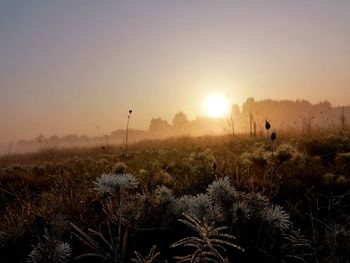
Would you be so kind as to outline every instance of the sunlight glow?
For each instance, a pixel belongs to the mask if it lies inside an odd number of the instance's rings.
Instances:
[[[222,94],[218,93],[213,93],[215,94],[211,94],[207,95],[203,101],[202,107],[205,114],[209,117],[217,118],[218,117],[224,117],[228,114],[229,110],[229,105],[228,98]]]

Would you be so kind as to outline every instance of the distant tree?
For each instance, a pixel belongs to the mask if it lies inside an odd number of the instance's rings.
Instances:
[[[233,104],[235,105],[232,105],[231,113],[233,118],[236,119],[238,118],[240,114],[240,110],[238,105],[237,104]]]
[[[178,134],[184,134],[186,133],[188,129],[189,123],[187,116],[182,112],[178,112],[174,117],[172,123],[172,125],[177,135]]]
[[[171,136],[172,134],[172,126],[165,120],[160,119],[162,118],[158,118],[156,119],[152,119],[149,128],[149,132],[154,136],[162,137]]]
[[[41,144],[45,141],[43,140],[46,140],[44,136],[41,134],[34,140],[38,143]]]
[[[240,110],[238,105],[234,104],[235,105],[232,105],[230,114],[227,120],[228,128],[230,134],[234,137],[235,135],[235,127],[236,123],[239,118],[240,114]]]
[[[58,146],[60,144],[61,140],[59,136],[55,135],[54,135],[49,138],[49,142],[50,146]]]
[[[246,115],[247,116],[249,116],[252,111],[253,110],[255,105],[255,101],[254,98],[250,98],[252,97],[248,98],[244,104],[243,103],[242,109],[242,113]]]

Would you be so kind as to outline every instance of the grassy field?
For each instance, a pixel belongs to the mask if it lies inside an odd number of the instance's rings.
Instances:
[[[188,262],[284,262],[349,262],[350,252],[350,133],[337,133],[290,136],[279,135],[274,143],[267,137],[219,137],[181,138],[158,141],[145,141],[129,146],[127,158],[122,147],[103,146],[96,148],[66,149],[47,149],[31,154],[4,156],[0,158],[0,262]]]

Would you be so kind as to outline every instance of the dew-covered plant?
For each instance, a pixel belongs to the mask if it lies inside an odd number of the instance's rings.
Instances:
[[[211,199],[208,194],[198,194],[194,196],[188,195],[182,196],[176,199],[175,206],[175,215],[180,216],[183,214],[189,214],[201,220],[205,220],[209,222],[216,221],[222,221],[223,216],[222,213],[222,209],[213,203]]]
[[[86,253],[79,256],[74,259],[75,260],[86,258],[98,258],[104,262],[113,263],[121,262],[122,258],[123,258],[121,254],[122,250],[122,244],[118,240],[117,235],[113,234],[109,224],[108,225],[108,236],[106,237],[100,232],[95,230],[89,229],[86,233],[80,228],[73,223],[70,223],[74,230],[73,233],[80,241],[94,250],[94,252]]]
[[[0,232],[0,248],[6,247],[5,246],[6,240],[5,233],[1,231]]]
[[[71,255],[72,250],[69,244],[61,241],[56,240],[55,238],[48,235],[47,231],[43,238],[40,242],[29,254],[26,262],[31,263],[63,263],[68,261]]]
[[[142,256],[142,254],[137,251],[134,251],[135,257],[131,259],[132,262],[139,263],[151,263],[155,262],[156,258],[161,254],[158,252],[156,252],[156,245],[154,245],[150,250],[147,256]]]
[[[200,152],[194,152],[189,155],[189,162],[191,166],[194,170],[194,172],[199,173],[205,174],[207,175],[212,173],[213,171],[213,165],[216,159],[212,150],[208,148],[204,151]]]
[[[165,186],[158,186],[155,191],[154,194],[154,200],[156,205],[160,207],[171,209],[174,207],[176,201],[174,196],[171,190]]]
[[[251,209],[245,201],[240,201],[233,203],[230,210],[229,211],[231,212],[232,218],[233,223],[236,223],[238,221],[244,221],[246,222],[251,219],[251,215],[252,213]]]
[[[276,150],[275,156],[279,163],[284,163],[288,161],[291,161],[302,160],[304,156],[296,147],[290,144],[286,143],[279,145]]]
[[[195,251],[189,255],[176,257],[177,262],[221,262],[225,263],[229,260],[222,254],[226,252],[226,247],[231,247],[243,251],[245,250],[231,241],[235,239],[235,237],[229,234],[222,232],[228,228],[225,226],[216,227],[213,222],[209,224],[205,221],[202,221],[192,216],[184,214],[185,219],[179,219],[179,221],[190,228],[196,232],[197,236],[186,237],[176,242],[171,246],[172,248],[179,247],[190,247],[195,249]]]
[[[308,262],[307,259],[311,259],[313,255],[313,250],[312,246],[311,241],[304,237],[300,232],[300,230],[296,231],[297,230],[293,230],[289,233],[287,233],[283,236],[286,243],[283,247],[283,248],[286,252],[285,258],[293,260],[293,262],[304,262],[302,263]]]
[[[271,152],[267,151],[267,150],[264,145],[258,144],[257,144],[253,146],[253,147],[250,152],[246,152],[242,154],[240,159],[242,160],[243,164],[250,165],[254,165],[260,167],[265,167],[268,163],[269,157],[270,159]]]
[[[106,213],[108,225],[108,238],[105,238],[102,233],[91,229],[88,229],[89,233],[97,237],[101,240],[103,245],[101,245],[88,234],[86,233],[77,226],[73,224],[72,225],[76,232],[76,236],[83,242],[98,252],[99,253],[90,253],[82,255],[82,257],[91,256],[98,257],[108,262],[125,262],[126,246],[130,224],[128,220],[127,221],[128,213],[139,218],[139,207],[135,206],[132,210],[129,206],[130,204],[137,205],[142,198],[138,198],[135,192],[138,186],[138,182],[134,176],[130,174],[114,174],[108,173],[101,176],[94,181],[95,189],[99,195],[107,195],[108,197],[103,203],[105,213]],[[113,222],[115,225],[110,226],[109,222]],[[114,231],[113,226],[116,226],[116,230]],[[130,213],[131,211],[135,213]]]
[[[109,194],[107,195],[112,195],[121,191],[129,189],[133,189],[137,188],[138,184],[138,182],[134,176],[130,174],[117,174],[105,173],[100,177],[96,179],[94,183],[95,185],[95,189],[100,195]]]
[[[265,209],[264,213],[266,222],[273,228],[278,230],[283,231],[287,230],[290,227],[291,223],[289,214],[280,206],[278,205],[273,205],[275,206],[270,206]]]
[[[237,196],[236,190],[234,188],[231,184],[228,177],[224,177],[216,180],[208,186],[207,191],[208,194],[211,200],[215,205],[220,205],[222,209],[223,208],[228,208],[230,204],[234,201]]]
[[[173,220],[175,215],[177,211],[176,206],[176,199],[171,190],[165,186],[157,186],[153,194],[153,201],[155,210],[159,214],[158,219],[169,222]]]
[[[125,174],[127,169],[127,165],[125,163],[121,162],[117,162],[114,167],[113,170],[115,175],[116,174]]]
[[[183,213],[187,214],[191,214],[192,212],[193,205],[194,201],[194,197],[190,195],[185,195],[176,199],[175,208],[175,213],[177,216],[181,216]]]
[[[190,209],[192,215],[201,220],[204,220],[213,219],[213,215],[212,204],[210,198],[207,194],[199,194],[193,197],[192,207],[191,210]]]

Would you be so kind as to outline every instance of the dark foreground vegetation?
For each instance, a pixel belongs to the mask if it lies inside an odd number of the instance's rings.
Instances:
[[[122,148],[107,146],[85,149],[47,149],[34,154],[3,156],[0,161],[0,262],[217,262],[349,262],[350,252],[350,133],[335,133],[322,135],[288,136],[278,135],[274,148],[269,138],[238,138],[218,137],[184,138],[143,142],[129,146],[127,159]]]

